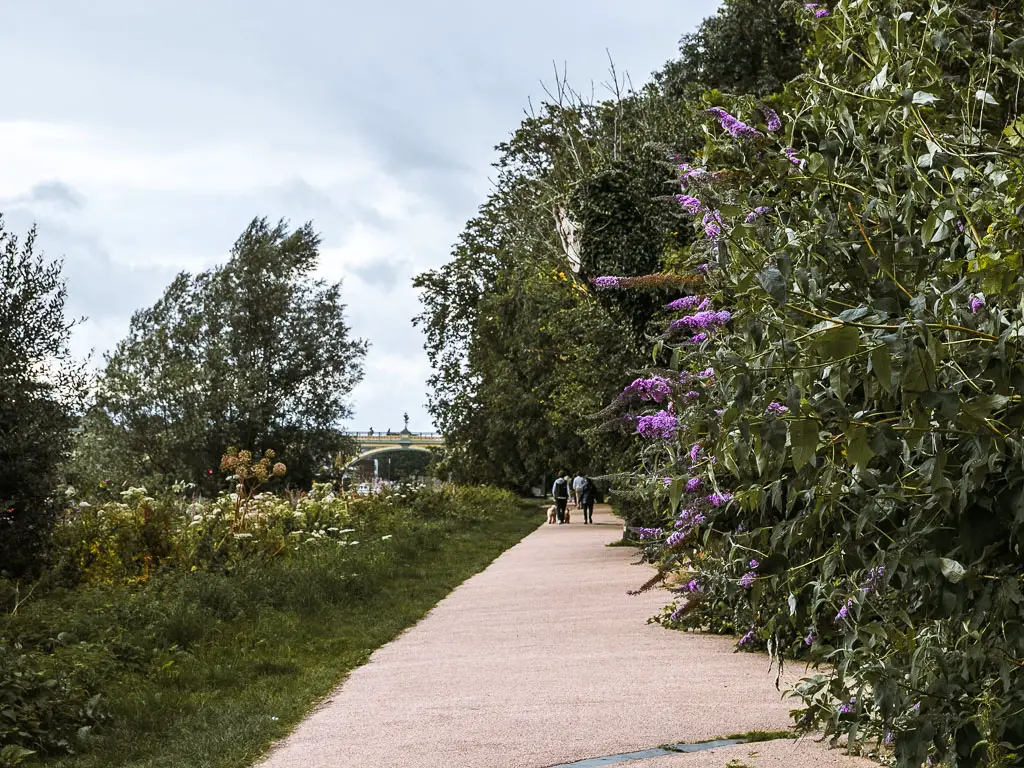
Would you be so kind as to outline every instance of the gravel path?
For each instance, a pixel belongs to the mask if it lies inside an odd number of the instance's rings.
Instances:
[[[763,656],[733,653],[734,642],[728,638],[682,634],[644,623],[668,601],[658,589],[639,596],[628,596],[651,572],[633,564],[634,549],[603,546],[621,537],[621,522],[598,506],[594,525],[584,526],[576,515],[569,526],[542,526],[444,599],[418,624],[376,652],[260,764],[266,768],[540,768],[588,758],[647,749],[665,743],[702,741],[753,730],[786,729],[791,703],[779,697]],[[708,752],[629,762],[628,766],[723,766],[732,758],[756,768],[872,765],[848,759],[811,742],[736,745]]]

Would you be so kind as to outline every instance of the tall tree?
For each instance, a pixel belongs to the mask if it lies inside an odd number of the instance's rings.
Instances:
[[[303,484],[347,442],[339,423],[351,413],[347,397],[361,377],[367,342],[352,338],[344,316],[340,283],[329,284],[311,276],[317,264],[320,239],[309,223],[289,233],[285,221],[272,225],[265,218],[253,220],[235,244],[227,264],[196,275],[180,273],[153,307],[134,314],[128,335],[109,356],[90,425],[106,434],[109,449],[128,451],[138,472],[208,484],[222,452],[229,446],[276,450],[290,466],[289,479]]]
[[[59,508],[55,493],[60,477],[58,470],[70,451],[75,415],[84,394],[85,377],[82,366],[74,362],[67,347],[73,325],[64,316],[65,289],[60,263],[48,262],[35,251],[36,229],[31,230],[23,242],[5,230],[0,216],[0,571],[17,576],[34,571],[42,564],[47,534]]]
[[[762,96],[780,92],[787,82],[801,74],[804,51],[808,44],[808,34],[797,22],[793,12],[799,3],[770,0],[726,0],[716,14],[706,19],[695,32],[684,35],[680,40],[680,57],[668,63],[655,77],[666,93],[676,98],[691,98],[707,89],[717,89],[735,93]]]

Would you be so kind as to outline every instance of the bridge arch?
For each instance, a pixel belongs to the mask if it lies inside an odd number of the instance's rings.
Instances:
[[[418,445],[396,445],[392,446],[384,446],[371,448],[360,453],[351,459],[346,468],[366,459],[371,458],[387,453],[419,452],[429,455],[433,453],[434,448]]]

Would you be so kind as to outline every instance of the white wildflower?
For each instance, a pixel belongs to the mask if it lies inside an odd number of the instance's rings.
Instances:
[[[393,535],[389,534],[381,537],[381,540],[384,541],[391,539]]]

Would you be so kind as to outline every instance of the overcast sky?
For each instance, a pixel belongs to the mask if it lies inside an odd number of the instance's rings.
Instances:
[[[225,260],[233,242],[253,217],[288,218],[294,226],[311,219],[323,238],[321,274],[342,281],[354,334],[371,340],[364,381],[354,392],[355,417],[349,429],[400,429],[404,410],[415,432],[433,429],[425,409],[428,368],[419,331],[410,324],[420,307],[410,281],[416,273],[443,264],[463,225],[488,193],[493,147],[517,127],[530,98],[543,99],[543,83],[553,83],[553,62],[566,65],[570,83],[583,92],[607,80],[607,50],[637,86],[676,52],[678,37],[714,11],[716,0],[518,0],[512,3],[457,0],[435,2],[322,0],[92,0],[6,3],[0,33],[0,210],[15,233],[39,223],[39,242],[49,257],[64,257],[71,314],[89,316],[72,341],[76,354],[105,353],[125,334],[132,311],[152,304],[178,270],[200,271]]]

